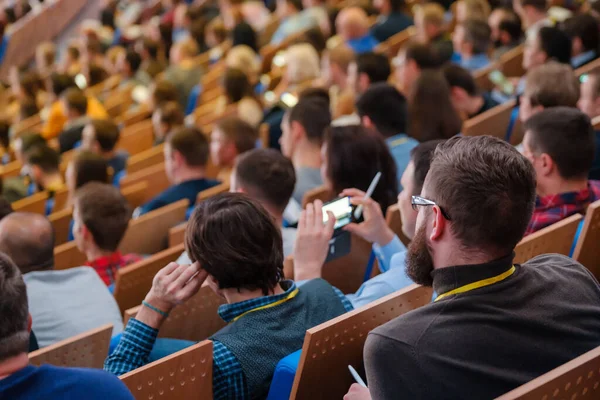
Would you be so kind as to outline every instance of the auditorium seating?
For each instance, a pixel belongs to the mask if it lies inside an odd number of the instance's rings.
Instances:
[[[312,203],[317,200],[320,200],[325,203],[335,198],[335,194],[332,193],[325,185],[309,190],[305,193],[302,202],[302,208],[305,209],[307,204]]]
[[[204,341],[123,375],[120,378],[137,400],[157,399],[172,400],[186,399],[195,400],[212,400],[212,350],[213,346],[211,341]]]
[[[463,123],[462,132],[464,136],[473,136],[490,135],[505,140],[507,133],[507,128],[511,119],[511,114],[516,105],[516,100],[512,100],[497,106],[479,115],[467,120]]]
[[[164,162],[144,169],[130,175],[127,175],[121,179],[120,186],[123,190],[130,185],[142,182],[148,182],[148,188],[146,192],[146,197],[145,202],[153,198],[165,190],[171,185],[166,174]]]
[[[600,249],[599,245],[600,241],[600,201],[596,201],[587,208],[585,217],[577,243],[573,253],[573,258],[582,264],[592,272],[597,279],[600,279]]]
[[[46,203],[48,199],[48,193],[44,192],[39,192],[30,196],[12,203],[13,211],[37,213],[40,214],[45,215],[46,209]]]
[[[68,242],[71,221],[72,219],[72,208],[70,207],[50,214],[48,217],[54,229],[55,241],[55,246],[58,246]]]

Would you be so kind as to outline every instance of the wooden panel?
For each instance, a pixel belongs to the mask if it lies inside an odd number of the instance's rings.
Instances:
[[[52,210],[54,212],[64,210],[67,205],[69,197],[69,192],[67,188],[63,186],[63,188],[55,192],[54,199],[54,206]]]
[[[16,160],[5,165],[0,167],[0,176],[4,179],[15,177],[19,176],[20,173],[23,165],[20,161]]]
[[[524,76],[526,72],[522,65],[524,52],[524,43],[507,52],[500,57],[499,62],[501,66],[500,68],[503,74],[508,77],[519,77]]]
[[[204,340],[214,334],[226,325],[225,321],[219,316],[218,311],[219,306],[225,303],[224,299],[214,293],[214,291],[208,286],[203,286],[192,298],[172,310],[169,316],[162,324],[159,333],[159,337],[196,341]],[[125,311],[124,317],[124,324],[126,325],[129,319],[135,317],[142,306],[138,306]]]
[[[580,76],[584,74],[589,74],[595,72],[600,69],[600,59],[597,59],[575,70],[575,75]]]
[[[158,399],[171,400],[187,399],[194,400],[209,400],[213,399],[212,388],[212,374],[213,346],[211,341],[204,341],[123,375],[119,377],[132,393],[136,400]]]
[[[265,149],[269,148],[270,137],[269,128],[269,124],[267,123],[262,123],[259,127],[259,140],[261,144],[261,147]]]
[[[305,209],[307,204],[312,203],[317,199],[323,201],[324,203],[333,199],[335,195],[324,185],[323,185],[316,188],[306,191],[303,198],[302,204],[302,208]]]
[[[116,147],[118,149],[124,149],[132,156],[152,148],[154,141],[153,129],[151,120],[142,120],[123,129],[118,143]]]
[[[68,242],[69,233],[70,229],[70,225],[72,218],[72,208],[68,207],[60,211],[52,213],[48,218],[52,225],[54,229],[55,237],[55,246],[58,246]]]
[[[124,253],[153,254],[158,252],[166,248],[168,241],[168,233],[170,228],[185,220],[185,215],[190,203],[186,198],[177,202],[150,212],[130,222],[129,226],[126,233],[119,246],[119,250]]]
[[[184,250],[184,246],[181,245],[176,247],[168,249],[138,262],[119,269],[117,272],[114,296],[119,306],[121,313],[130,308],[140,305],[143,300],[150,289],[152,285],[152,281],[157,272],[171,262],[175,261]]]
[[[99,369],[103,368],[104,361],[108,354],[109,344],[113,328],[112,324],[108,324],[81,334],[33,352],[29,354],[30,363],[37,366],[44,364],[50,364],[55,366],[64,367],[94,368]]]
[[[410,239],[406,237],[406,236],[402,230],[402,220],[400,210],[398,204],[394,204],[389,206],[386,213],[386,223],[394,233],[398,236],[402,243],[406,246],[410,243]]]
[[[376,47],[375,51],[379,53],[385,54],[388,58],[392,58],[396,56],[402,47],[403,47],[411,41],[415,36],[417,30],[413,27],[409,27],[387,39],[385,42],[381,43]]]
[[[197,202],[200,202],[205,200],[216,195],[229,192],[230,188],[230,182],[224,182],[213,187],[200,192],[199,193],[197,198]]]
[[[170,229],[169,232],[169,247],[173,247],[184,243],[186,228],[187,230],[187,223],[184,223]]]
[[[523,385],[504,395],[497,398],[497,400],[526,400],[567,399],[590,400],[600,398],[600,346],[563,365]]]
[[[48,196],[47,192],[38,192],[26,198],[17,201],[12,203],[12,207],[14,211],[35,213],[45,215],[46,211],[46,201],[48,200]]]
[[[584,224],[577,244],[573,256],[573,258],[589,269],[597,279],[600,279],[600,200],[590,205],[587,209]]]
[[[55,263],[54,268],[56,270],[62,270],[66,269],[85,265],[87,259],[85,255],[79,251],[74,240],[55,247],[54,250],[54,259]]]
[[[463,123],[462,132],[464,136],[475,136],[490,135],[504,140],[505,138],[509,123],[512,110],[516,105],[515,99],[497,106],[479,115],[468,120]]]
[[[151,199],[167,189],[170,185],[165,169],[165,164],[161,163],[152,167],[147,168],[130,175],[126,175],[120,182],[120,186],[123,190],[129,186],[135,184],[142,182],[148,182],[148,188],[146,192],[147,199]]]
[[[346,366],[351,365],[360,370],[363,362],[363,349],[368,333],[375,328],[403,314],[429,303],[431,299],[432,289],[415,285],[409,287],[308,330],[305,337],[300,361],[295,378],[290,399],[341,399],[354,381]]]
[[[146,168],[154,166],[159,164],[164,163],[164,155],[163,151],[164,147],[164,144],[162,144],[141,152],[130,157],[127,162],[127,174],[132,174],[142,170]]]
[[[121,191],[130,206],[134,209],[140,206],[148,199],[147,192],[149,185],[147,181],[143,181],[138,183],[129,185]]]
[[[489,74],[493,71],[500,68],[498,63],[494,63],[488,66],[477,70],[473,72],[473,76],[477,86],[481,90],[486,91],[490,91],[494,89],[494,85],[489,78]]]
[[[582,218],[581,214],[576,214],[572,216],[525,237],[515,248],[515,263],[523,263],[541,254],[554,253],[565,255],[569,255],[578,225]]]

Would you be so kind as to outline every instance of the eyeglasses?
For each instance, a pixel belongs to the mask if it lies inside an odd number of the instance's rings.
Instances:
[[[447,213],[438,205],[434,201],[426,199],[422,197],[418,196],[412,196],[411,202],[412,206],[412,207],[416,212],[418,206],[438,206],[442,214],[446,220],[450,221],[451,219]]]

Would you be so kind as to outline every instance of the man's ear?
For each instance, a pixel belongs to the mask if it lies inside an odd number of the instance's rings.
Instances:
[[[32,317],[30,313],[28,313],[28,315],[27,330],[30,334],[31,333],[32,327]]]
[[[366,128],[373,128],[374,126],[374,125],[369,117],[365,115],[361,119],[362,125]]]
[[[435,241],[440,239],[446,229],[448,228],[446,219],[443,216],[439,207],[437,205],[432,207],[433,216],[432,223],[433,224],[432,229],[430,236],[430,241]]]
[[[543,174],[543,176],[547,176],[551,174],[555,171],[556,167],[556,165],[550,156],[546,153],[542,153],[540,156],[540,169],[539,173]]]
[[[358,85],[361,89],[363,91],[367,89],[370,85],[370,79],[366,73],[360,73],[358,76]]]
[[[303,127],[302,126],[299,122],[300,121],[291,121],[290,124],[291,135],[294,142],[296,142],[300,141],[303,136],[305,136],[305,132]]]

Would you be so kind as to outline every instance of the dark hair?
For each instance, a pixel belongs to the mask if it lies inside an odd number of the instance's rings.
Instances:
[[[206,18],[197,18],[199,19],[192,20],[189,29],[190,36],[195,40],[201,52],[206,51],[205,34],[205,30],[207,23]]]
[[[288,112],[288,125],[296,121],[304,128],[308,140],[315,144],[321,144],[326,129],[331,123],[331,115],[329,107],[329,103],[317,97],[305,97],[300,99],[296,105]]]
[[[39,108],[35,99],[31,98],[27,98],[20,101],[20,108],[19,112],[21,119],[26,119],[31,117],[39,113]]]
[[[406,133],[407,123],[407,107],[406,98],[394,87],[384,82],[380,82],[370,86],[359,98],[356,104],[357,111],[361,118],[367,115],[380,133],[386,137],[390,137],[402,133]]]
[[[78,60],[80,57],[80,52],[79,48],[75,45],[69,45],[66,50],[69,55],[75,60]]]
[[[503,140],[489,136],[477,136],[475,137],[454,137],[437,146],[425,184],[428,198],[436,202],[451,218],[450,229],[465,249],[506,254],[510,253],[522,238],[533,214],[536,190],[535,172],[531,163],[512,146]]]
[[[178,94],[177,89],[175,85],[166,80],[162,80],[155,83],[154,88],[152,95],[155,105],[159,106],[164,103],[171,101],[178,101]]]
[[[230,103],[236,103],[246,97],[254,97],[253,89],[246,74],[238,68],[228,68],[227,69],[223,78],[223,85],[225,93]]]
[[[169,101],[169,102],[162,104],[158,110],[160,114],[160,122],[168,125],[172,130],[172,128],[184,125],[185,117],[180,105],[175,101]]]
[[[118,142],[120,137],[119,127],[112,121],[108,119],[95,119],[89,122],[92,127],[93,127],[95,140],[97,141],[100,147],[103,152],[108,152],[113,150]]]
[[[528,145],[534,153],[547,153],[555,164],[561,177],[565,179],[577,179],[587,177],[592,166],[594,158],[595,138],[594,130],[589,118],[576,108],[566,107],[553,107],[535,114],[525,122],[525,131],[529,136]]]
[[[412,100],[409,105],[409,135],[421,142],[437,139],[447,139],[461,132],[462,125],[462,120],[453,105],[450,98],[450,89],[446,81],[441,72],[432,70],[424,70],[419,77],[413,86]]]
[[[403,0],[386,0],[389,2],[391,10],[397,12],[402,12],[405,5],[405,1]]]
[[[588,14],[579,14],[566,20],[562,26],[564,31],[571,39],[578,38],[580,39],[584,50],[588,51],[592,50],[597,51],[599,50],[600,36],[598,21],[592,16]]]
[[[173,25],[165,22],[161,22],[159,25],[159,31],[161,39],[161,43],[163,44],[165,53],[166,55],[170,54],[170,51],[173,44]]]
[[[70,88],[76,88],[77,86],[73,77],[67,74],[53,72],[51,75],[50,82],[51,80],[52,91],[55,96],[59,96],[66,90]]]
[[[22,143],[21,150],[22,153],[25,154],[31,149],[35,147],[40,145],[42,146],[46,146],[46,140],[41,134],[33,132],[28,132],[20,136],[20,138]]]
[[[199,203],[191,216],[185,236],[186,250],[192,261],[197,261],[218,283],[220,289],[231,289],[261,290],[265,296],[274,289],[283,276],[283,245],[280,228],[276,226],[272,217],[259,202],[239,193],[227,193],[214,196]]]
[[[379,171],[383,174],[373,194],[372,198],[379,203],[384,214],[389,206],[397,202],[398,187],[397,168],[394,160],[385,141],[378,135],[372,134],[359,124],[337,127],[330,127],[325,133],[325,143],[327,147],[327,173],[334,193],[339,193],[347,188],[355,188],[366,191],[372,180]]]
[[[432,69],[440,67],[443,62],[435,48],[431,45],[418,42],[410,42],[406,48],[405,53],[405,61],[413,60],[420,69]]]
[[[83,186],[89,182],[95,182],[108,183],[108,165],[106,160],[101,155],[88,151],[79,151],[73,160],[73,164],[75,176],[75,190]]]
[[[475,80],[471,74],[468,70],[457,65],[456,64],[448,63],[442,70],[447,83],[450,88],[455,87],[463,89],[470,96],[476,96],[479,92]]]
[[[11,24],[15,23],[17,21],[17,17],[15,11],[13,7],[5,7],[4,10],[6,17],[7,22]]]
[[[541,50],[546,54],[548,59],[552,60],[552,59],[565,64],[570,64],[572,44],[570,39],[566,33],[555,27],[541,27],[538,32],[538,37]]]
[[[147,51],[151,59],[156,60],[158,59],[160,48],[160,44],[157,42],[147,38],[145,38],[142,42],[142,48],[146,51]]]
[[[97,182],[91,182],[80,188],[76,193],[75,204],[82,222],[90,232],[96,245],[103,250],[110,251],[116,251],[127,229],[132,212],[126,200],[117,188],[109,184]]]
[[[0,144],[4,149],[8,150],[10,146],[10,139],[9,135],[10,131],[10,124],[8,120],[4,119],[0,119]]]
[[[232,47],[239,45],[246,45],[253,49],[256,52],[258,52],[257,37],[256,33],[252,27],[248,23],[244,22],[239,22],[234,28],[231,33],[232,39]]]
[[[216,122],[213,129],[217,129],[223,133],[223,135],[233,142],[239,155],[255,148],[258,137],[258,132],[253,126],[238,117],[226,117]]]
[[[42,83],[40,77],[36,72],[30,71],[25,71],[19,74],[19,85],[27,97],[31,98],[36,99],[37,94],[41,91],[42,87]]]
[[[48,173],[59,172],[60,157],[59,153],[55,150],[46,145],[38,145],[30,149],[24,154],[25,158],[27,164],[38,166],[43,172]]]
[[[61,97],[62,97],[67,107],[75,111],[80,115],[85,115],[87,112],[88,102],[84,92],[79,89],[75,88],[67,89]]]
[[[314,47],[320,57],[327,48],[327,39],[324,35],[322,31],[319,27],[314,27],[305,31],[301,38],[300,37],[300,42],[307,43]]]
[[[418,195],[421,193],[427,174],[429,171],[436,147],[445,141],[442,140],[432,140],[420,144],[413,148],[409,154],[414,166],[413,181],[413,191],[412,195]]]
[[[130,49],[126,53],[125,58],[126,56],[126,61],[129,65],[132,72],[134,75],[138,70],[142,62],[142,58],[141,58],[140,54],[135,51]]]
[[[209,154],[209,144],[204,134],[199,130],[195,128],[183,128],[166,137],[166,143],[169,143],[173,151],[179,152],[183,157],[187,165],[192,166],[201,167],[206,166]]]
[[[480,19],[468,19],[461,24],[464,30],[464,40],[467,42],[472,44],[474,54],[481,54],[486,53],[490,45],[491,29],[486,21],[478,20]]]
[[[101,83],[105,81],[109,76],[108,72],[101,66],[96,64],[91,64],[89,67],[89,80],[87,83],[88,87],[94,86]]]
[[[287,3],[292,5],[296,10],[301,11],[303,10],[302,0],[285,0]]]
[[[110,28],[114,30],[116,29],[114,11],[110,9],[106,8],[104,8],[101,12],[100,19],[102,26],[105,26]]]
[[[388,58],[384,55],[378,53],[368,52],[366,53],[358,54],[356,57],[357,74],[361,74],[363,73],[367,75],[371,84],[378,82],[386,82],[391,74],[391,70]]]
[[[511,42],[515,42],[519,40],[523,34],[521,18],[512,9],[508,8],[504,8],[504,16],[499,25],[499,31],[503,31],[508,33],[511,38]]]
[[[23,353],[27,353],[29,345],[28,319],[29,315],[26,286],[18,267],[14,263],[5,253],[0,253],[0,292],[3,294],[0,297],[0,308],[2,311],[0,327],[0,361],[3,361]]]
[[[289,202],[294,190],[296,182],[295,170],[292,162],[278,151],[273,149],[254,149],[238,157],[235,168],[236,183],[240,187],[249,195],[276,208],[281,213],[283,213]]]
[[[330,98],[329,91],[322,87],[310,87],[301,91],[298,96],[299,100],[311,98],[316,98],[325,101],[329,106],[330,102]]]
[[[522,7],[529,6],[533,7],[534,8],[539,11],[546,11],[548,4],[547,0],[519,0]]]

